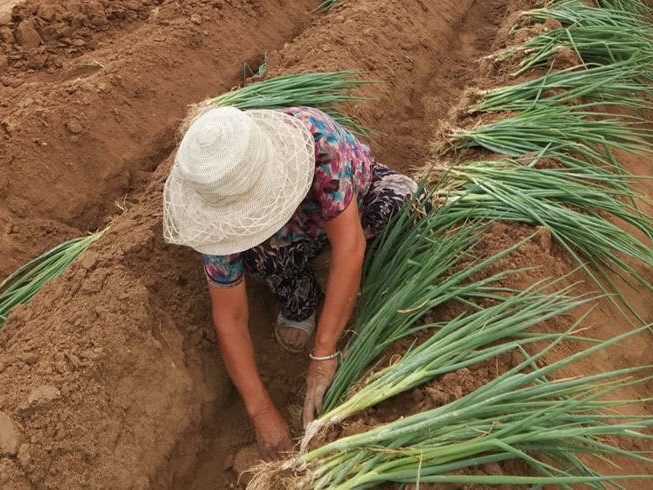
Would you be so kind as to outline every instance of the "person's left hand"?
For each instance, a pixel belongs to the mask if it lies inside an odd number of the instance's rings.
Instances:
[[[303,416],[303,424],[305,428],[313,421],[315,417],[322,409],[323,398],[332,381],[338,366],[338,358],[320,361],[312,360],[309,365],[307,377],[307,391],[304,405]]]

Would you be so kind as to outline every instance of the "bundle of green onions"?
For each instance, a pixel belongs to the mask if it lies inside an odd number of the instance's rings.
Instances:
[[[524,44],[523,51],[525,55],[524,59],[520,64],[520,68],[517,74],[521,74],[535,66],[545,63],[562,49],[570,49],[577,53],[584,63],[607,64],[631,59],[634,54],[650,57],[653,53],[652,47],[647,37],[651,35],[650,28],[645,33],[640,29],[630,30],[622,26],[591,26],[585,27],[575,26],[564,29],[556,29],[531,39]]]
[[[620,10],[635,13],[641,16],[651,16],[651,8],[640,0],[593,0],[597,7],[615,10]]]
[[[467,395],[452,402],[375,428],[366,432],[339,439],[288,461],[262,468],[248,487],[252,489],[275,488],[351,489],[373,487],[384,482],[399,482],[554,486],[568,489],[573,484],[585,484],[593,487],[628,479],[653,479],[652,474],[600,475],[580,456],[587,455],[602,458],[617,456],[653,463],[647,452],[623,449],[615,445],[615,438],[653,438],[642,431],[653,425],[653,415],[629,416],[619,414],[618,408],[643,401],[631,399],[614,399],[614,393],[625,387],[646,382],[652,378],[641,373],[653,366],[630,368],[581,376],[551,380],[551,375],[572,363],[620,341],[633,332],[597,344],[546,366],[539,366],[537,361],[568,335],[563,333],[538,354],[532,357],[525,353],[523,362]],[[532,474],[512,475],[461,474],[461,470],[516,459],[531,467]]]
[[[633,0],[626,2],[620,2],[602,1],[598,8],[587,4],[580,0],[562,0],[551,3],[544,7],[530,10],[522,14],[539,21],[545,21],[549,19],[556,19],[565,26],[615,26],[637,28],[646,28],[646,19],[641,15],[651,10],[642,2],[638,0]]]
[[[343,125],[351,127],[359,134],[367,135],[372,132],[352,118],[334,109],[332,105],[338,103],[360,101],[366,98],[348,94],[361,85],[374,82],[358,78],[359,73],[355,71],[332,72],[293,74],[263,80],[220,95],[206,102],[220,106],[232,106],[243,110],[248,109],[280,109],[285,107],[305,105],[322,109]]]
[[[616,149],[638,154],[653,153],[653,131],[645,126],[643,120],[634,116],[616,115],[598,112],[593,103],[573,107],[541,104],[530,110],[516,113],[487,124],[468,129],[453,130],[451,134],[451,144],[455,148],[481,147],[500,154],[516,157],[533,154],[552,158],[571,168],[594,167],[598,165],[610,166],[619,173],[626,173],[625,169],[613,156],[611,150]]]
[[[530,39],[521,46],[508,48],[496,56],[500,59],[522,53],[524,57],[516,74],[521,74],[533,67],[547,62],[562,49],[569,49],[576,53],[584,63],[609,64],[620,62],[634,62],[635,55],[650,59],[653,54],[653,29],[644,19],[641,12],[634,9],[613,8],[599,8],[586,6],[579,0],[573,0],[553,3],[550,7],[528,11],[523,14],[542,21],[550,18],[559,19],[566,27],[550,31]],[[650,71],[646,69],[642,76],[650,79]],[[640,1],[641,6],[642,12],[647,8]]]
[[[65,271],[70,264],[74,260],[94,242],[101,237],[104,231],[100,231],[87,236],[66,241],[32,260],[15,271],[0,284],[0,328],[12,309],[19,304],[27,304],[45,284]]]
[[[411,205],[407,205],[395,218],[378,240],[365,266],[360,298],[357,305],[353,334],[342,354],[340,366],[324,398],[324,410],[330,410],[340,403],[349,389],[363,374],[366,368],[390,345],[408,335],[430,326],[422,324],[424,316],[436,306],[453,299],[467,304],[471,298],[496,298],[498,290],[494,284],[502,277],[515,271],[504,271],[478,279],[476,275],[490,264],[504,257],[520,246],[522,242],[487,259],[474,259],[470,252],[480,239],[485,226],[476,224],[472,218],[466,223],[448,213],[444,207],[435,212],[426,212],[416,221]]]
[[[606,291],[614,292],[628,305],[608,275],[608,270],[617,273],[626,282],[634,281],[650,290],[653,286],[622,258],[623,255],[632,257],[645,264],[653,267],[653,250],[650,243],[653,239],[653,219],[627,203],[644,199],[632,191],[613,189],[604,181],[617,178],[598,171],[592,176],[587,172],[579,173],[565,169],[538,169],[530,165],[525,166],[513,161],[504,160],[488,162],[474,162],[449,169],[446,183],[440,186],[434,197],[450,203],[451,213],[465,220],[490,213],[497,219],[545,226],[600,286],[601,282],[580,258],[587,261],[599,272],[610,288],[601,287]],[[645,244],[604,216],[609,215],[640,230],[650,242]]]
[[[617,218],[616,223],[627,223],[642,231],[648,242],[653,238],[653,221],[635,207],[646,200],[633,190],[633,177],[614,156],[615,149],[641,155],[653,153],[652,132],[644,119],[633,115],[605,112],[602,106],[611,105],[636,111],[651,108],[650,95],[653,89],[653,31],[641,15],[649,10],[638,2],[609,2],[610,8],[589,7],[578,0],[565,0],[524,13],[537,20],[558,19],[565,27],[537,36],[524,44],[523,71],[547,60],[563,47],[573,49],[587,65],[549,73],[532,80],[486,92],[470,112],[505,111],[506,115],[492,122],[463,130],[454,130],[451,137],[453,148],[481,147],[499,154],[520,158],[535,155],[551,158],[565,169],[537,169],[503,161],[461,165],[449,171],[450,185],[441,189],[440,196],[458,203],[458,213],[466,219],[481,211],[486,215],[491,208],[498,219],[518,221],[550,227],[552,233],[600,286],[608,292],[602,281],[632,310],[609,277],[608,271],[614,271],[628,282],[632,279],[650,289],[652,285],[622,258],[628,255],[650,266],[653,258],[650,242],[645,244],[606,218],[605,213]],[[584,263],[581,257],[598,270],[601,279]]]
[[[357,383],[351,391],[351,395],[339,405],[324,413],[307,428],[301,447],[305,449],[313,437],[331,425],[340,423],[345,419],[365,409],[421,384],[428,382],[435,377],[497,357],[531,342],[547,339],[545,334],[525,334],[525,330],[554,316],[559,315],[586,302],[591,299],[566,297],[573,287],[562,288],[553,295],[541,294],[546,290],[551,290],[558,281],[548,281],[512,295],[497,297],[495,304],[466,315],[462,315],[449,322],[435,323],[423,326],[432,329],[433,333],[422,343],[403,354],[401,359]],[[515,340],[497,343],[506,338]]]
[[[535,79],[508,86],[477,93],[482,99],[468,109],[468,113],[503,111],[526,111],[543,104],[571,104],[581,98],[605,104],[634,109],[645,109],[651,107],[651,101],[645,98],[653,94],[653,85],[641,75],[647,68],[653,66],[653,59],[646,59],[634,54],[634,59],[607,65],[588,66],[583,65],[547,73]],[[648,80],[653,80],[653,76],[648,76]]]
[[[638,14],[644,16],[651,15],[651,8],[640,0],[593,0],[597,7],[616,10],[621,10]]]

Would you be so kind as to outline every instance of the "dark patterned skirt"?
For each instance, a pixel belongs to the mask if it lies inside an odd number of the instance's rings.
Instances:
[[[244,259],[247,270],[266,282],[272,289],[277,299],[281,314],[289,320],[300,321],[307,319],[315,312],[322,293],[321,288],[311,267],[309,262],[321,252],[329,242],[323,233],[319,238],[303,237],[288,243],[269,240],[245,252]],[[376,162],[372,168],[372,178],[369,190],[363,200],[361,219],[364,232],[368,241],[375,237],[386,225],[394,213],[398,211],[417,192],[418,186],[413,179]]]

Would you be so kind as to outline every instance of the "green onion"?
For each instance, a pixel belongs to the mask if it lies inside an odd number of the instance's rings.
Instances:
[[[317,13],[324,12],[330,9],[341,2],[343,0],[323,0],[320,4],[315,10],[314,12]]]
[[[103,235],[104,231],[99,231],[88,236],[67,241],[57,246],[22,266],[5,279],[0,285],[0,328],[12,309],[19,304],[27,304],[45,284],[59,275],[83,252],[95,241]]]
[[[353,128],[358,134],[369,135],[371,131],[350,117],[334,109],[332,105],[337,103],[361,101],[366,98],[347,94],[361,85],[375,82],[356,78],[360,74],[355,71],[341,71],[335,72],[293,74],[263,80],[223,94],[206,102],[220,106],[232,106],[243,110],[250,109],[279,109],[292,106],[309,106],[322,109],[343,125]]]

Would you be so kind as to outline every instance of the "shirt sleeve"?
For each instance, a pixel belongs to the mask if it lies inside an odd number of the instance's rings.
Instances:
[[[203,264],[206,277],[209,284],[218,287],[232,287],[237,285],[243,280],[244,274],[244,264],[241,253],[236,254],[220,256],[216,255],[203,255]]]
[[[318,132],[314,133],[316,145],[316,165],[312,190],[314,196],[320,207],[322,218],[326,221],[333,219],[346,209],[353,197],[352,171],[352,162],[347,158],[347,154],[343,146],[344,142],[342,136],[338,133],[336,128],[329,124],[325,124],[321,127],[317,125]]]
[[[304,121],[308,126],[313,136],[315,143],[315,154],[316,164],[311,192],[312,197],[320,208],[321,217],[325,222],[333,219],[346,209],[354,195],[354,187],[352,178],[353,166],[351,148],[355,142],[353,136],[341,127],[332,117],[318,109],[306,107],[290,107],[285,112]]]

